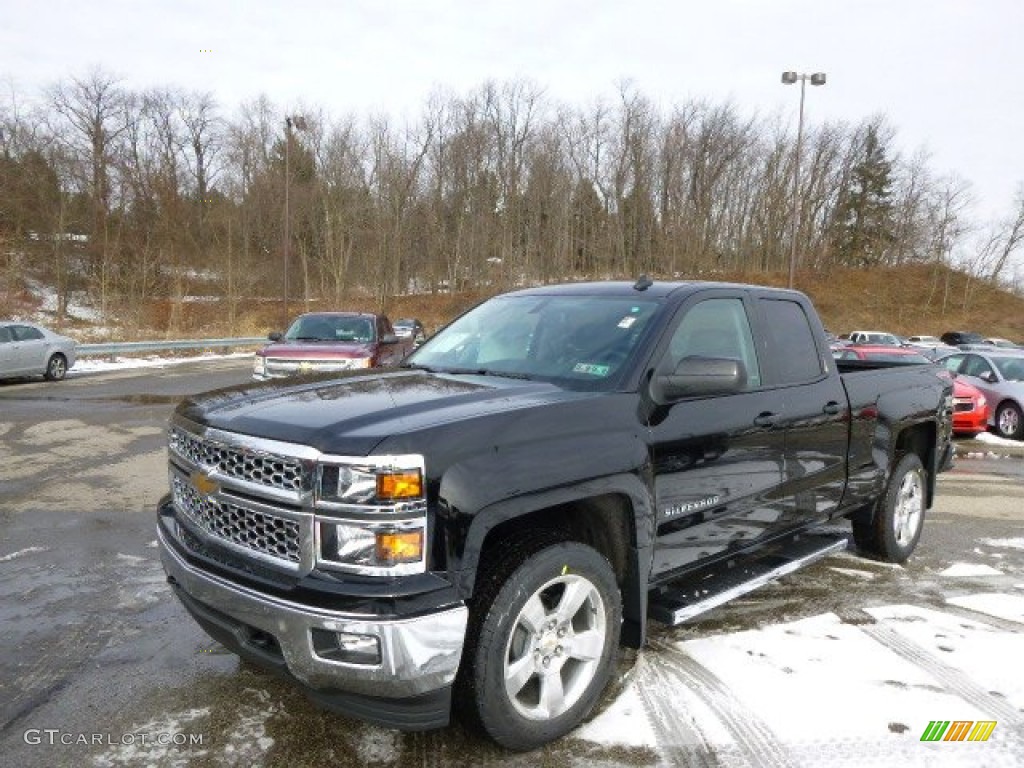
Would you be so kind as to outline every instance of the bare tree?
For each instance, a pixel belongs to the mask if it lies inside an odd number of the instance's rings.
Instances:
[[[92,212],[92,223],[89,234],[89,245],[94,276],[98,278],[101,313],[106,315],[109,274],[112,268],[111,235],[109,220],[111,208],[111,169],[115,160],[117,141],[126,129],[126,95],[116,76],[95,68],[84,79],[72,78],[69,84],[57,84],[49,92],[51,105],[64,124],[60,135],[67,144],[71,154],[82,159],[80,185],[90,200]]]

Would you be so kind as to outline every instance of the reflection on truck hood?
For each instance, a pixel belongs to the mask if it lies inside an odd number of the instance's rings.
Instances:
[[[459,376],[412,371],[406,372],[344,374],[329,381],[317,377],[298,385],[246,385],[198,395],[182,403],[178,411],[192,421],[225,430],[311,446],[323,452],[347,455],[367,455],[386,437],[441,424],[564,399],[576,399],[586,395],[563,390],[550,384],[483,376]]]

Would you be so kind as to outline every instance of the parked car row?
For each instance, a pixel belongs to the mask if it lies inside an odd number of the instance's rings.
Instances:
[[[1005,339],[964,331],[950,331],[939,337],[923,335],[904,338],[882,331],[858,330],[840,337],[828,336],[835,359],[912,364],[940,364],[954,376],[954,433],[971,437],[991,426],[1000,437],[1024,440],[1024,349]],[[253,376],[257,380],[396,365],[426,340],[426,331],[419,319],[401,318],[392,325],[385,315],[353,312],[319,312],[300,315],[284,333],[270,333],[270,343],[255,354]],[[76,360],[76,341],[33,323],[0,320],[0,378],[43,376],[50,381],[63,379]]]
[[[913,364],[938,364],[947,369],[954,377],[954,433],[961,436],[972,436],[985,431],[991,425],[999,436],[1012,439],[1024,439],[1024,349],[1003,348],[992,345],[985,347],[970,345],[964,350],[954,348],[935,359],[930,358],[923,349],[901,346],[856,344],[847,346],[833,346],[833,356],[838,360],[853,360]]]

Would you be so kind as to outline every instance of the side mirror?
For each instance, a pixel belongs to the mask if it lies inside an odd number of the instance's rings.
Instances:
[[[655,400],[662,402],[670,402],[688,397],[735,394],[743,390],[746,384],[746,374],[743,364],[736,359],[687,356],[680,361],[673,372],[656,376],[653,382]]]
[[[380,344],[391,345],[398,343],[400,340],[398,336],[392,333],[381,335]]]
[[[991,371],[985,371],[980,374],[979,378],[989,383],[995,383],[996,379],[995,374]]]
[[[277,331],[273,331],[268,335],[268,339],[273,342],[281,341],[283,337],[282,333]]]

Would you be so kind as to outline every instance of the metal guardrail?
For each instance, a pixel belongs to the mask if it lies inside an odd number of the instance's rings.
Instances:
[[[78,344],[76,349],[78,357],[91,356],[112,356],[178,350],[229,349],[237,347],[262,345],[268,343],[267,337],[244,337],[240,338],[225,338],[163,341]]]

